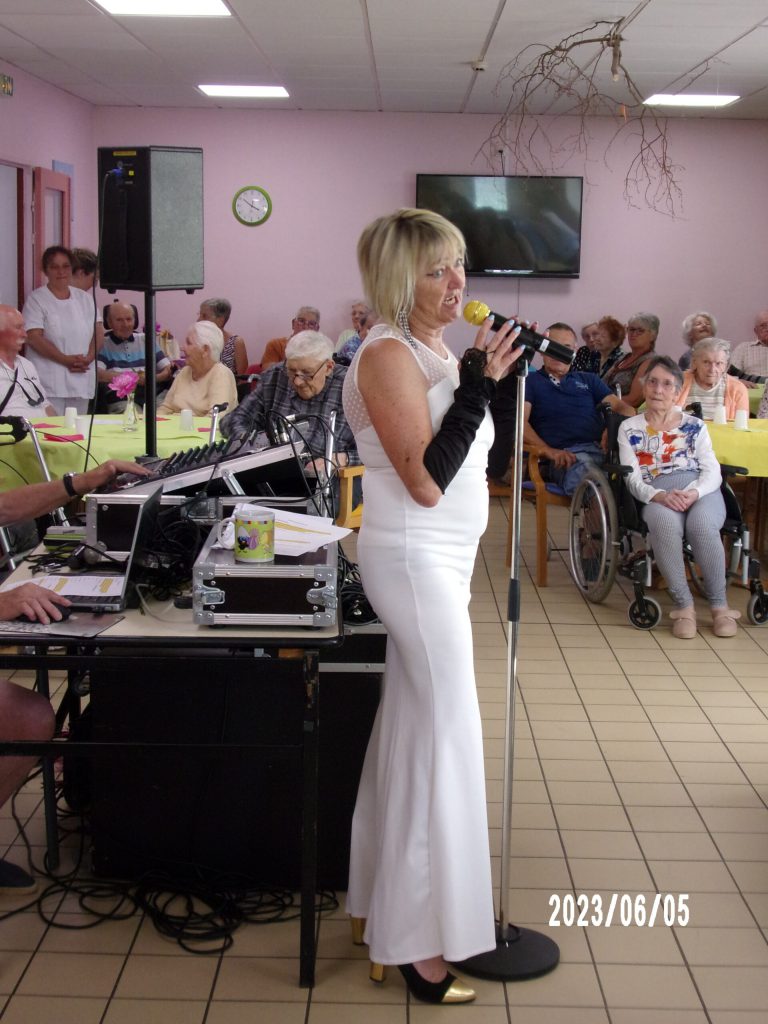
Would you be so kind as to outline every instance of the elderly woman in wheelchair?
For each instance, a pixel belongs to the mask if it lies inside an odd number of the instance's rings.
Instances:
[[[670,614],[673,636],[683,639],[695,638],[697,629],[695,608],[686,575],[683,544],[686,539],[701,573],[704,591],[711,608],[713,633],[721,638],[735,635],[740,613],[729,608],[726,599],[725,554],[720,534],[726,514],[721,488],[721,473],[706,426],[701,420],[681,411],[678,404],[683,384],[682,372],[670,357],[658,356],[649,362],[644,383],[645,411],[624,421],[618,430],[620,463],[631,468],[625,479],[630,493],[643,504],[642,513],[657,566],[665,579],[676,608]]]

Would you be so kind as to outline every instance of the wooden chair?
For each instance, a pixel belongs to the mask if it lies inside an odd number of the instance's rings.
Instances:
[[[548,537],[547,508],[551,506],[570,507],[571,500],[559,486],[545,481],[541,474],[540,463],[544,458],[542,451],[538,446],[526,444],[524,450],[528,456],[527,462],[529,479],[522,484],[522,499],[534,503],[536,510],[536,584],[540,587],[547,587],[548,565]],[[506,557],[506,566],[511,565],[511,518],[508,530]]]
[[[362,518],[363,506],[362,502],[353,509],[353,502],[354,480],[364,474],[364,465],[349,465],[337,468],[339,482],[339,507],[336,522],[338,526],[355,530],[360,528]]]

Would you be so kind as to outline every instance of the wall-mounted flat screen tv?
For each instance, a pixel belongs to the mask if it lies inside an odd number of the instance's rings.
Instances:
[[[417,174],[416,205],[442,214],[462,231],[467,243],[467,273],[474,276],[505,277],[578,277],[580,272],[581,226],[583,179],[579,177],[488,176],[435,174]]]

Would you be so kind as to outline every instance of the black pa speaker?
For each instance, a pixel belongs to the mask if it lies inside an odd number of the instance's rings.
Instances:
[[[203,152],[201,148],[141,147],[98,148],[100,255],[100,285],[107,290],[127,289],[136,291],[198,289],[204,286],[203,235]]]

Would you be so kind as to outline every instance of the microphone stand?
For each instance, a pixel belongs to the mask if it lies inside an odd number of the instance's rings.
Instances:
[[[496,948],[469,958],[457,965],[465,974],[491,980],[502,981],[522,980],[543,975],[554,969],[559,961],[559,946],[546,935],[510,923],[508,877],[510,865],[517,661],[517,650],[520,616],[520,592],[519,563],[525,379],[528,372],[528,360],[524,354],[516,363],[513,371],[517,377],[517,401],[510,492],[510,523],[512,550],[508,596],[507,707],[505,738],[501,865],[499,888],[499,909],[496,924]]]

